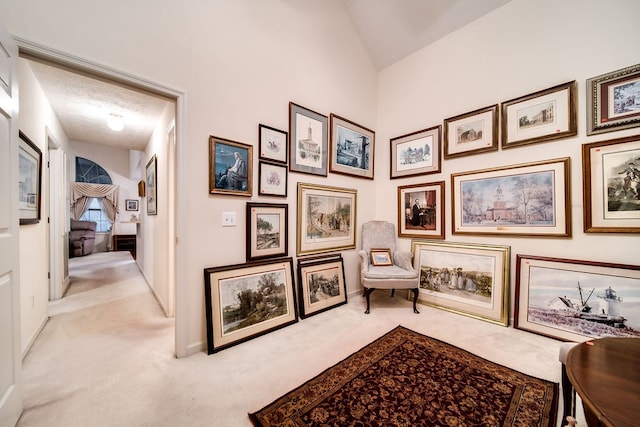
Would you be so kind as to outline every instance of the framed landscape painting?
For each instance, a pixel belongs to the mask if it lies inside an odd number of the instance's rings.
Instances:
[[[516,263],[517,269],[514,320],[514,327],[565,341],[581,342],[596,338],[613,336],[626,337],[640,337],[640,266],[524,255],[518,255]]]
[[[280,258],[220,267],[208,268],[204,270],[205,288],[205,300],[208,354],[214,353],[294,323],[298,321],[294,284],[292,258]]]
[[[19,221],[20,225],[31,224],[35,224],[40,221],[41,185],[42,157],[42,151],[21,131],[19,131],[19,153],[18,157],[19,175],[18,189],[19,205]]]
[[[330,171],[336,173],[369,179],[374,179],[375,132],[344,118],[334,114],[330,114],[331,139],[331,152]]]
[[[412,240],[412,252],[414,259],[414,267],[419,273],[419,302],[449,311],[469,316],[504,326],[508,326],[508,307],[509,295],[510,247],[478,244],[435,241]]]
[[[560,158],[546,161],[514,165],[498,168],[470,171],[451,175],[452,195],[452,234],[478,234],[571,237],[571,229],[570,158]]]
[[[302,255],[336,250],[355,249],[355,241],[357,190],[308,184],[298,182],[297,255]]]
[[[444,223],[445,185],[444,181],[401,186],[398,187],[398,237],[416,237],[421,238],[444,239]]]
[[[246,235],[247,239],[246,246],[246,259],[251,260],[288,255],[288,204],[254,203],[247,203],[246,208]]]
[[[621,138],[582,145],[583,183],[584,213],[584,231],[588,233],[640,233],[640,136]]]
[[[347,303],[346,285],[344,274],[343,261],[341,257],[332,257],[325,259],[318,259],[312,262],[298,263],[299,306],[301,318],[305,318],[331,309]]]
[[[391,153],[390,158],[390,178],[393,179],[440,172],[441,168],[441,126],[436,126],[390,139],[390,149]]]
[[[252,178],[253,146],[234,141],[213,136],[209,136],[209,194],[222,194],[248,196],[252,196]]]
[[[324,176],[328,175],[328,117],[294,103],[289,102],[289,124],[290,146],[289,154],[290,158],[289,167],[289,171]]]
[[[498,104],[453,117],[445,119],[444,124],[444,159],[450,159],[458,157],[498,150]]]

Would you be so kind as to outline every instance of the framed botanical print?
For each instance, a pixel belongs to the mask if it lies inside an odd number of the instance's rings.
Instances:
[[[157,156],[153,155],[149,161],[146,166],[146,182],[145,191],[146,197],[147,215],[157,215]]]
[[[416,237],[438,239],[444,239],[445,234],[444,227],[445,184],[444,181],[435,182],[402,186],[398,186],[398,237]]]
[[[331,146],[330,150],[331,154],[330,169],[331,172],[363,178],[370,179],[374,179],[375,132],[340,116],[331,113],[330,118],[331,131],[330,136]]]
[[[282,163],[286,165],[288,161],[288,137],[287,132],[261,124],[259,124],[259,158],[269,160],[273,162]]]
[[[289,102],[289,125],[290,145],[289,156],[290,154],[289,170],[293,172],[300,172],[315,175],[328,176],[328,117],[294,103]]]
[[[445,119],[444,124],[444,158],[448,159],[480,153],[498,150],[498,104],[453,117]]]
[[[246,236],[247,240],[246,247],[246,259],[251,260],[288,255],[288,204],[254,203],[247,203],[246,208]]]
[[[252,196],[252,178],[253,146],[234,141],[213,136],[209,136],[209,190],[210,194],[224,194],[246,196]]]
[[[390,167],[390,179],[409,177],[427,174],[438,173],[441,169],[441,126],[436,126],[390,139]]]
[[[588,233],[640,233],[640,136],[621,138],[582,145],[584,216],[584,231]]]
[[[287,196],[288,176],[287,166],[282,164],[260,161],[259,164],[259,195],[268,196],[285,197]]]
[[[19,202],[19,221],[20,225],[35,224],[40,221],[41,185],[42,158],[42,151],[21,131],[19,131],[19,154],[18,158],[19,172],[18,192]]]

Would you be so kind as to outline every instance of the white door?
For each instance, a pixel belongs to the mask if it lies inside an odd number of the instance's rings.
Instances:
[[[0,426],[14,426],[22,412],[21,361],[21,346],[20,325],[18,235],[19,230],[18,207],[18,124],[17,70],[18,47],[0,22]]]

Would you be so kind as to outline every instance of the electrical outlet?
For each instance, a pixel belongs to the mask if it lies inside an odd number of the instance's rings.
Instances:
[[[222,215],[222,226],[225,227],[232,227],[236,226],[236,213],[234,212],[223,212]]]

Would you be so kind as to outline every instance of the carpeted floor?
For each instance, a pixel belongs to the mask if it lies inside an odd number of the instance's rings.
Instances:
[[[552,427],[556,424],[559,384],[532,377],[491,362],[458,348],[399,326],[377,340],[250,416],[255,425],[261,427],[292,426],[472,426],[529,426]]]
[[[165,317],[133,260],[127,252],[110,252],[72,259],[70,263],[71,285],[65,297],[50,304],[50,319],[23,362],[24,412],[18,427],[207,426],[237,427],[252,426],[247,414],[259,409],[357,351],[399,325],[467,350],[490,361],[539,378],[559,383],[561,367],[558,361],[559,341],[421,305],[420,314],[414,314],[408,302],[399,291],[393,299],[383,290],[372,294],[371,314],[364,315],[365,303],[360,294],[350,294],[348,304],[300,321],[292,325],[209,356],[205,352],[206,337],[202,337],[203,351],[183,359],[174,358],[174,321]],[[204,320],[204,307],[193,307],[194,311],[201,312]],[[204,283],[196,287],[203,291]],[[582,417],[579,425],[586,425]]]

